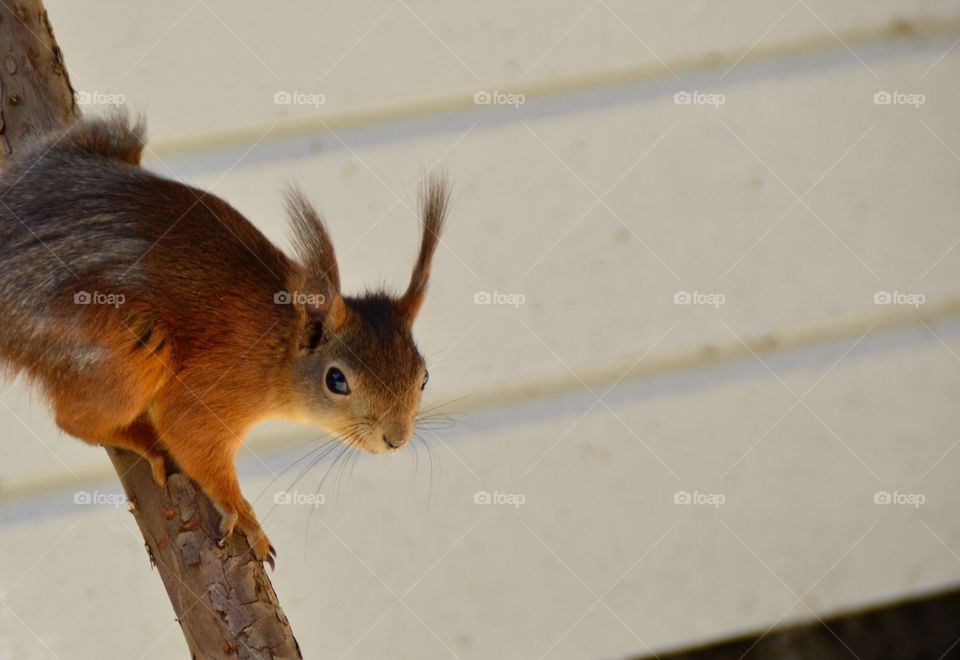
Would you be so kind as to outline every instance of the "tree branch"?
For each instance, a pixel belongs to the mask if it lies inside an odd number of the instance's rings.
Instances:
[[[243,534],[234,534],[222,549],[217,544],[220,515],[201,489],[168,460],[168,484],[165,492],[154,484],[148,464],[131,452],[107,448],[143,536],[151,562],[160,574],[193,658],[253,658],[302,659],[301,652],[262,564],[255,559]],[[68,73],[41,0],[0,0],[0,164],[32,134],[66,128],[79,117]]]

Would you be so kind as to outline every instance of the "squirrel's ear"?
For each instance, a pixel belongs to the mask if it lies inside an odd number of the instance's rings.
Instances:
[[[293,292],[295,296],[294,304],[302,304],[308,318],[315,321],[322,320],[327,327],[338,328],[346,319],[346,307],[340,292],[339,270],[332,242],[326,227],[321,217],[298,188],[292,187],[286,192],[286,203],[293,230],[294,249],[304,271],[301,291]]]
[[[405,317],[412,323],[416,316],[424,300],[430,273],[432,259],[437,247],[445,218],[449,199],[449,189],[443,175],[429,178],[422,188],[420,203],[423,226],[420,249],[407,290],[398,301],[398,306]]]

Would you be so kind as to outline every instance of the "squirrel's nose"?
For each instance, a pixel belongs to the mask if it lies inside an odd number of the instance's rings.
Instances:
[[[406,442],[405,438],[399,435],[391,435],[383,434],[383,440],[386,445],[393,449],[401,448]]]

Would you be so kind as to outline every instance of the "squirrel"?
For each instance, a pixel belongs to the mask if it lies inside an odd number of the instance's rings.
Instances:
[[[450,196],[444,177],[430,177],[421,192],[422,236],[409,284],[398,298],[379,290],[355,297],[342,294],[337,261],[325,221],[295,186],[285,195],[296,259],[287,256],[227,202],[210,193],[154,174],[139,166],[145,143],[145,124],[120,115],[82,119],[65,130],[39,136],[8,160],[0,176],[0,363],[11,377],[22,372],[44,392],[60,430],[90,443],[132,450],[148,461],[157,485],[166,485],[165,453],[207,493],[221,514],[222,542],[237,528],[247,536],[256,559],[274,564],[276,552],[242,493],[235,468],[235,455],[252,425],[270,416],[312,422],[350,446],[372,453],[396,452],[409,442],[429,372],[412,336],[412,325],[422,305]]]

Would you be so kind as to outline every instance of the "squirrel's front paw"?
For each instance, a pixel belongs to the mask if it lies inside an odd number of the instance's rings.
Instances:
[[[255,520],[251,521],[241,520],[239,526],[246,537],[254,555],[258,561],[268,563],[272,569],[275,569],[275,560],[277,553],[262,528]]]
[[[232,534],[239,518],[239,514],[237,510],[233,508],[227,508],[221,505],[216,505],[221,515],[220,530],[221,537],[218,542],[218,546],[225,547],[226,541]]]
[[[244,510],[240,511],[219,507],[222,517],[220,528],[222,537],[218,543],[219,547],[225,547],[227,540],[237,527],[246,537],[255,557],[259,561],[268,563],[272,569],[275,568],[275,560],[277,553],[260,525],[257,521],[249,504],[244,501]]]
[[[258,561],[268,563],[273,571],[275,570],[277,553],[275,548],[271,544],[269,540],[261,530],[258,536],[251,537],[249,534],[247,536],[254,554]]]

